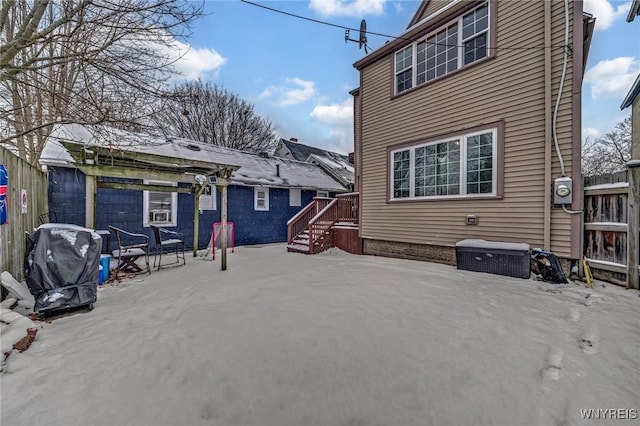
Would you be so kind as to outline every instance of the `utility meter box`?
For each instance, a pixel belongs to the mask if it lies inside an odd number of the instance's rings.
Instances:
[[[554,204],[571,204],[573,196],[573,190],[572,179],[569,177],[560,177],[555,180],[554,185]]]

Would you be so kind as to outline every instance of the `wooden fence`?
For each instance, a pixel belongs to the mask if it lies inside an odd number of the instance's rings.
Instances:
[[[628,172],[624,171],[601,176],[588,177],[584,178],[584,256],[587,261],[594,276],[598,278],[618,284],[627,285],[627,266],[630,260],[628,256],[628,236],[629,226],[628,205],[629,195]]]
[[[0,147],[0,163],[6,167],[8,174],[7,203],[7,223],[0,225],[0,272],[8,271],[18,280],[23,280],[23,262],[25,246],[25,232],[32,232],[35,227],[39,226],[39,215],[48,211],[48,179],[45,173],[24,161],[3,147]]]

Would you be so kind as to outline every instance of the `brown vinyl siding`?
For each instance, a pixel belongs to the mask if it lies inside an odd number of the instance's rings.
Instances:
[[[451,3],[455,0],[430,0],[427,6],[423,12],[417,20],[418,22],[436,12],[450,3]]]
[[[494,58],[399,96],[391,96],[393,83],[393,54],[361,69],[360,100],[362,104],[362,152],[361,235],[369,239],[452,246],[461,239],[472,238],[528,243],[535,247],[543,247],[544,190],[544,159],[545,142],[544,89],[544,49],[505,49],[498,51]],[[504,120],[504,199],[449,200],[401,203],[388,203],[389,171],[387,147],[411,142]],[[524,2],[498,1],[497,6],[497,47],[544,45],[544,2]],[[557,131],[567,175],[572,176],[572,60],[569,61],[558,121]],[[559,208],[553,208],[551,214],[551,250],[562,256],[570,255],[570,217]],[[554,47],[563,45],[563,2],[553,2],[552,42]],[[561,47],[555,47],[552,52],[552,102],[555,106],[562,66],[563,53]],[[554,147],[552,157],[553,178],[560,176],[560,168]],[[465,225],[466,214],[478,215],[478,225]],[[425,16],[432,13],[433,2],[424,12]]]

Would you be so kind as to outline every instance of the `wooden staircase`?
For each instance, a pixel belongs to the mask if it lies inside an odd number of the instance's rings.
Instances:
[[[287,251],[308,254],[316,254],[334,246],[334,238],[333,229],[337,224],[358,228],[358,193],[340,194],[333,199],[329,198],[315,197],[313,201],[287,222],[288,233],[287,244]]]

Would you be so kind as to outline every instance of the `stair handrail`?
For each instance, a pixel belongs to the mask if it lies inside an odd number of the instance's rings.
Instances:
[[[309,221],[309,225],[314,224],[318,221],[321,216],[325,214],[325,212],[331,209],[331,207],[337,203],[337,199],[332,199],[332,201],[319,212]]]
[[[287,226],[291,225],[292,224],[296,221],[309,210],[312,208],[314,208],[315,200],[314,201],[310,203],[302,209],[295,215],[292,218],[287,221]]]
[[[287,223],[287,243],[290,245],[297,235],[304,230],[307,229],[309,220],[313,218],[317,209],[317,202],[314,200],[304,208],[297,214],[291,219]]]
[[[329,231],[333,225],[337,220],[337,211],[336,207],[338,199],[335,198],[315,216],[310,220],[308,226],[307,225],[309,236],[309,249],[311,253],[314,253],[316,242]],[[331,214],[332,216],[330,219],[331,224],[326,226],[316,225],[317,222],[325,218],[325,216]]]
[[[359,192],[350,192],[352,193],[339,194],[335,195],[338,200],[338,222],[342,221],[349,222],[357,224],[359,221],[359,216],[358,212],[359,208]],[[351,207],[346,209],[346,206]]]

